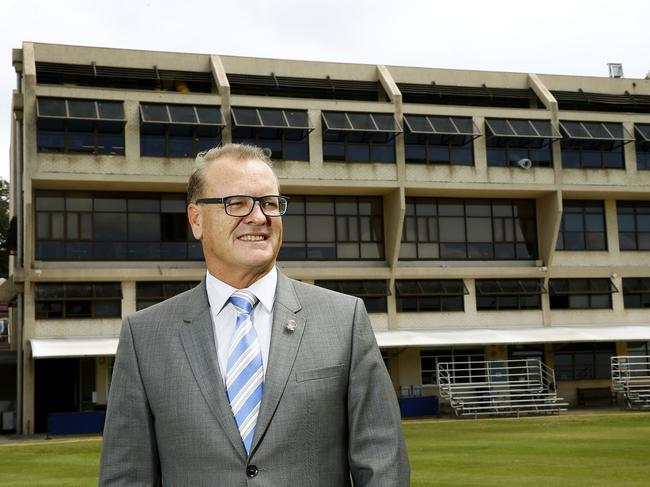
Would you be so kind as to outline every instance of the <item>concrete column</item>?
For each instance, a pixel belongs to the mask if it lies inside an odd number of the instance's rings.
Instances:
[[[122,283],[122,319],[136,311],[136,283],[133,281],[126,281]]]

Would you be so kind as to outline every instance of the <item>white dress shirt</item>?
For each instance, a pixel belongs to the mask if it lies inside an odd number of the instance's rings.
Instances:
[[[211,315],[214,326],[214,336],[221,375],[225,385],[229,349],[236,324],[236,312],[234,306],[229,301],[230,297],[237,289],[221,281],[207,272],[206,281],[206,287],[211,311]],[[261,350],[264,373],[266,374],[270,343],[273,312],[277,281],[277,270],[274,266],[271,271],[246,289],[251,292],[258,298],[259,302],[253,310],[252,323],[256,331]]]

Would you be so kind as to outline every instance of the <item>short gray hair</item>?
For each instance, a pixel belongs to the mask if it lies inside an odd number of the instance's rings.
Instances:
[[[216,147],[198,154],[195,160],[195,164],[191,175],[188,182],[187,197],[188,203],[193,203],[203,196],[205,188],[205,180],[204,176],[205,172],[211,163],[219,159],[228,158],[234,161],[240,162],[248,160],[259,160],[265,163],[272,169],[273,165],[270,156],[270,150],[253,145],[232,143]],[[277,175],[274,174],[277,182]]]

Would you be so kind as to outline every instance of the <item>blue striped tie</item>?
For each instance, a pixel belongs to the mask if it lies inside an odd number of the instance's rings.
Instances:
[[[244,290],[238,290],[231,296],[229,301],[235,306],[237,313],[237,320],[229,351],[226,376],[226,389],[235,420],[247,452],[249,454],[262,397],[264,374],[261,351],[256,331],[252,324],[251,313],[258,300],[251,292]]]

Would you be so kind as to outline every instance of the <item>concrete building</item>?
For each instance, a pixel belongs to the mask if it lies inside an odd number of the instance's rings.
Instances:
[[[649,352],[650,330],[650,80],[471,71],[298,61],[26,43],[12,54],[18,82],[12,98],[11,206],[17,229],[9,281],[1,288],[11,305],[7,341],[18,362],[18,422],[24,434],[45,430],[47,413],[98,408],[105,404],[122,317],[189,287],[204,275],[200,247],[186,227],[184,212],[186,182],[197,151],[230,141],[253,142],[271,148],[284,194],[291,196],[279,266],[289,276],[364,297],[396,391],[414,386],[424,394],[435,394],[435,367],[438,362],[534,357],[555,368],[560,395],[574,403],[576,387],[608,385],[610,355]]]

